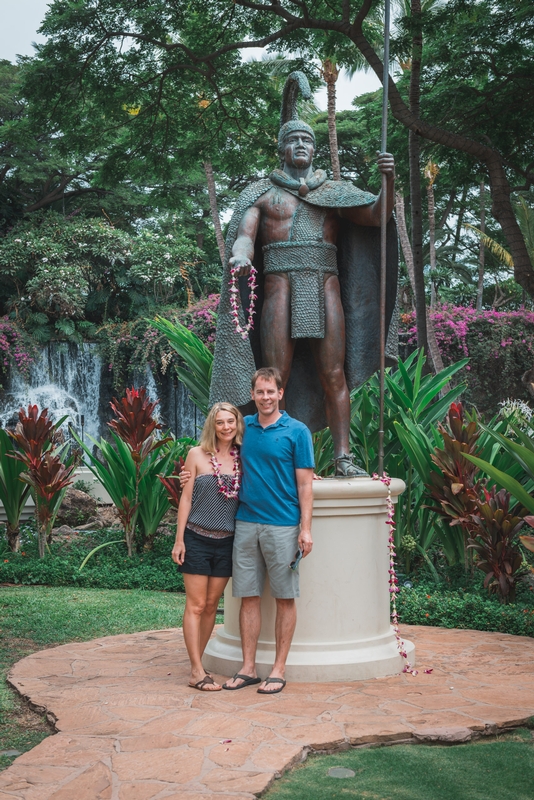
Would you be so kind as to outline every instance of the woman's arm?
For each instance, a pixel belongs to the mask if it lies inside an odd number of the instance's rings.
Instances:
[[[191,510],[192,502],[192,496],[196,474],[197,474],[198,452],[201,449],[197,447],[190,450],[185,461],[184,468],[190,472],[192,480],[190,480],[183,487],[178,510],[177,521],[177,527],[175,543],[172,552],[172,560],[179,565],[183,563],[185,556],[184,534],[187,521]]]

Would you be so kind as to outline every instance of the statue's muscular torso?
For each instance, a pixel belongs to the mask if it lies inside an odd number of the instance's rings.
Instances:
[[[304,202],[299,198],[279,187],[274,186],[257,200],[253,207],[259,212],[258,231],[262,245],[278,242],[289,241],[291,229],[296,210]],[[339,215],[336,209],[327,209],[323,227],[323,241],[332,244],[336,244],[339,227]]]

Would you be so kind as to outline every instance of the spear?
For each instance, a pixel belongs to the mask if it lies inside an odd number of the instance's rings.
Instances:
[[[380,278],[380,397],[378,447],[378,473],[381,477],[384,473],[384,410],[385,376],[386,319],[386,272],[387,250],[387,176],[382,172],[381,194],[382,198],[381,209],[381,218],[380,257],[381,261]],[[384,15],[384,45],[383,68],[383,92],[382,115],[381,144],[381,153],[387,152],[388,97],[389,69],[390,4],[390,0],[385,0]]]

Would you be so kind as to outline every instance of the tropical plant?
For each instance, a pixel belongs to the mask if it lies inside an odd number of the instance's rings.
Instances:
[[[451,402],[455,401],[463,389],[462,385],[446,390],[451,377],[466,365],[466,359],[450,366],[435,375],[424,374],[425,357],[423,350],[412,353],[405,361],[399,360],[397,370],[387,369],[385,379],[384,451],[384,469],[391,476],[403,479],[407,490],[399,496],[396,509],[396,545],[402,548],[407,570],[413,553],[424,559],[436,578],[437,574],[427,552],[437,537],[441,540],[448,559],[452,562],[456,561],[463,550],[461,535],[458,545],[456,536],[448,531],[435,512],[425,507],[427,498],[425,486],[432,468],[430,453],[441,440],[435,429],[435,424],[443,418]],[[370,475],[378,470],[378,430],[380,390],[378,376],[374,375],[351,394],[351,448],[356,457]],[[327,474],[330,460],[331,436],[327,429],[319,434],[315,434],[316,462],[321,474]]]
[[[19,421],[14,432],[7,432],[18,447],[10,457],[22,463],[26,469],[20,473],[20,480],[28,484],[33,490],[39,529],[39,556],[44,559],[46,542],[50,540],[54,520],[67,488],[72,482],[72,475],[77,464],[76,452],[64,464],[59,454],[54,453],[58,441],[57,432],[65,417],[54,423],[48,415],[48,409],[43,409],[40,414],[37,405],[28,405],[28,414],[21,408],[19,414]]]
[[[493,486],[490,491],[483,489],[485,502],[478,502],[477,513],[471,514],[471,525],[472,535],[468,541],[468,546],[480,556],[476,563],[477,568],[485,572],[484,586],[491,592],[497,592],[505,602],[515,600],[517,580],[521,576],[523,559],[519,545],[518,534],[524,524],[524,513],[519,515],[510,510],[510,493],[503,489],[498,492]]]
[[[21,480],[21,475],[26,472],[28,468],[22,461],[14,459],[16,451],[10,438],[4,429],[0,429],[0,500],[2,504],[7,518],[6,531],[9,548],[13,552],[17,552],[20,546],[19,529],[21,516],[30,492],[29,484]]]
[[[191,399],[203,414],[207,415],[209,408],[209,397],[213,360],[213,355],[195,333],[179,323],[173,323],[161,317],[157,316],[155,320],[149,320],[150,324],[158,330],[166,335],[171,346],[185,363],[186,367],[177,367],[176,371],[179,378],[189,390]]]
[[[157,488],[161,485],[156,479],[157,471],[165,471],[174,454],[171,448],[161,458],[156,456],[157,451],[171,441],[173,437],[157,438],[155,433],[163,427],[152,416],[158,401],[152,402],[147,396],[145,387],[126,389],[126,396],[120,400],[113,398],[110,404],[116,418],[109,423],[114,446],[102,439],[98,443],[90,437],[105,459],[105,464],[93,457],[89,447],[76,436],[78,442],[90,460],[89,467],[97,479],[104,485],[117,509],[124,531],[129,557],[133,555],[135,532],[138,518],[142,525],[145,540],[152,538],[169,504],[163,491]]]
[[[500,447],[496,448],[505,451],[515,463],[516,469],[515,475],[503,469],[501,464],[497,465],[489,460],[465,453],[466,458],[482,470],[499,486],[504,488],[523,506],[532,514],[534,514],[534,439],[517,425],[506,421],[514,436],[515,440],[487,426],[481,425],[483,429]],[[528,429],[534,433],[534,423],[531,419],[528,423]]]

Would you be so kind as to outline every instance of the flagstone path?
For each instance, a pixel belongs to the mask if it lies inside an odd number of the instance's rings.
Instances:
[[[250,800],[264,793],[278,776],[312,751],[326,751],[373,743],[412,741],[466,741],[473,737],[520,725],[534,714],[534,639],[491,633],[405,626],[402,634],[417,644],[418,676],[404,675],[352,683],[288,684],[284,692],[271,697],[257,694],[253,686],[234,692],[202,693],[186,687],[188,660],[180,630],[153,631],[70,644],[35,653],[16,664],[10,676],[10,684],[40,710],[46,710],[57,731],[0,773],[0,800]]]

